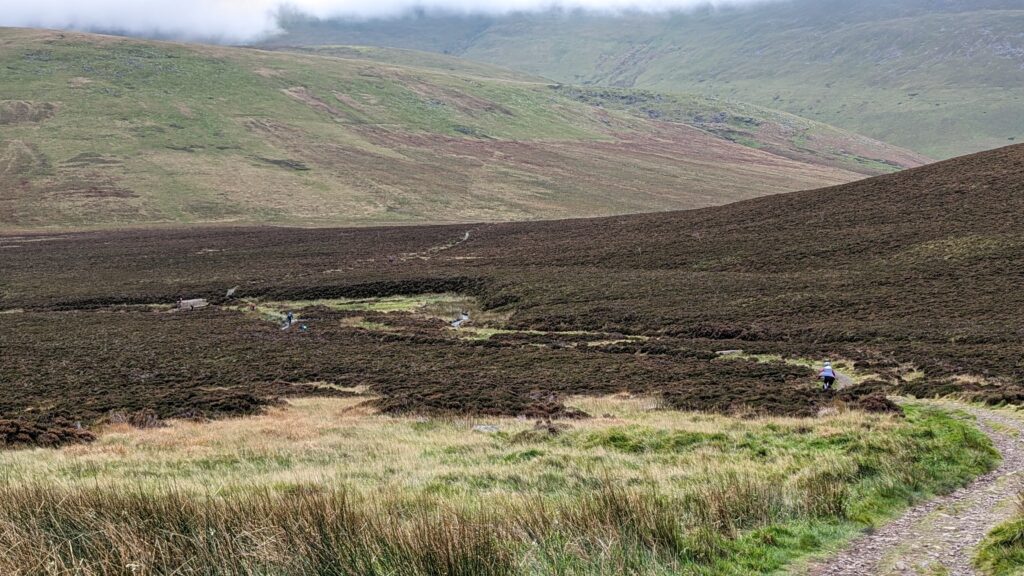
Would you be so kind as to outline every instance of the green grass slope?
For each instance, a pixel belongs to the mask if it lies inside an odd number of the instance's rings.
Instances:
[[[489,17],[424,16],[357,23],[319,22],[295,18],[285,23],[291,32],[271,42],[278,45],[338,43],[372,44],[446,52],[519,69],[567,82],[687,92],[751,102],[832,124],[941,159],[1024,140],[1024,6],[1011,0],[936,1],[932,0],[791,0],[749,8],[669,15],[630,14],[617,16],[556,12]]]
[[[537,78],[438,55],[339,47],[318,55],[150,42],[104,36],[0,28],[0,231],[231,222],[319,225],[507,220],[611,214],[708,206],[772,193],[848,181],[925,162],[921,156],[814,123],[725,102],[622,104],[622,97],[568,89]]]

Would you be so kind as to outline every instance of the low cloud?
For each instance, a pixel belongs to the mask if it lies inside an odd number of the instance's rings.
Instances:
[[[292,0],[287,3],[277,0],[14,0],[0,11],[0,26],[33,27],[114,32],[134,35],[228,42],[246,42],[277,31],[277,14],[283,5],[318,18],[369,18],[401,15],[415,9],[446,12],[499,14],[516,11],[535,11],[555,8],[609,11],[633,10],[652,11],[684,10],[700,6],[718,6],[748,4],[766,0],[502,0],[485,2],[478,0]]]

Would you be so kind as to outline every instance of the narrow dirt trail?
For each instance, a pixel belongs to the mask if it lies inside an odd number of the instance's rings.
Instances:
[[[998,468],[949,495],[936,498],[910,509],[899,518],[871,533],[857,538],[844,551],[820,564],[812,565],[808,572],[815,576],[861,576],[939,574],[953,576],[973,576],[977,573],[970,564],[975,548],[992,528],[1012,516],[1018,493],[1024,488],[1024,422],[991,410],[950,402],[934,403],[945,408],[962,410],[976,416],[978,425],[991,439],[1004,458]]]
[[[835,385],[836,389],[842,389],[846,387],[852,386],[855,384],[855,380],[849,376],[848,376],[837,371],[835,371],[836,377],[836,381]]]

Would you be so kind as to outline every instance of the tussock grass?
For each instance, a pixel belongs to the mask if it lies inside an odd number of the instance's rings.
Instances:
[[[994,576],[1011,576],[1024,574],[1024,491],[1018,496],[1017,507],[1015,517],[993,529],[978,547],[974,561],[975,565],[982,573]]]
[[[375,413],[356,399],[304,399],[254,418],[141,430],[113,425],[95,444],[56,451],[26,451],[0,454],[0,574],[26,574],[724,574],[769,572],[882,520],[910,502],[956,485],[993,466],[995,453],[969,422],[929,408],[909,407],[905,419],[847,411],[818,419],[772,418],[749,420],[662,410],[657,399],[622,396],[571,400],[574,405],[600,417],[577,422],[558,436],[533,430],[532,422],[513,419],[444,419],[390,418]],[[471,432],[472,425],[484,422],[498,426],[496,435]]]
[[[305,488],[286,491],[254,490],[232,498],[196,498],[176,491],[156,496],[142,491],[85,490],[39,486],[2,489],[0,536],[4,544],[0,559],[5,574],[128,573],[162,574],[183,573],[222,574],[278,573],[360,575],[383,574],[416,574],[485,575],[512,573],[515,562],[510,550],[485,517],[464,515],[441,507],[417,506],[406,509],[360,501],[345,491],[329,491]]]

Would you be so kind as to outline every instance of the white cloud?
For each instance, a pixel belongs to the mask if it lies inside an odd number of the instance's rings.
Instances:
[[[129,33],[150,34],[192,38],[218,38],[230,41],[244,40],[273,29],[274,25],[273,10],[279,0],[9,0],[0,0],[0,4],[11,3],[0,8],[0,25],[85,30],[115,30]]]
[[[0,26],[11,26],[90,30],[115,30],[133,34],[191,38],[218,39],[230,42],[241,42],[274,31],[276,11],[283,0],[0,0]],[[635,9],[653,11],[685,9],[703,5],[732,5],[768,0],[503,0],[487,2],[472,0],[288,0],[287,4],[318,17],[344,16],[349,17],[368,17],[396,15],[413,8],[436,9],[472,13],[499,13],[524,10],[540,10],[555,7],[601,10],[618,10]]]

